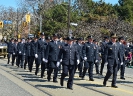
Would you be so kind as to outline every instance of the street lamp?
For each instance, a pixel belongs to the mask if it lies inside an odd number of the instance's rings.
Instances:
[[[18,34],[18,7],[17,9],[17,18],[16,22],[17,26],[16,25],[17,36]]]

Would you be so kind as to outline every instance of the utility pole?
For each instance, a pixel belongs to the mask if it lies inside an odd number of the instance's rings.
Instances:
[[[67,26],[68,30],[68,35],[69,37],[70,27],[70,6],[71,0],[69,0],[68,5],[68,22]]]
[[[40,13],[40,34],[42,31],[42,15]]]
[[[40,11],[39,15],[41,16],[39,16],[40,22],[40,33],[42,33],[42,20],[41,9]],[[41,0],[39,0],[39,7],[41,8]]]
[[[17,17],[16,24],[17,24],[16,29],[17,33],[16,31],[17,34],[16,35],[18,39],[18,7],[17,9]]]
[[[17,23],[16,21],[17,27],[16,25],[17,29],[16,27],[17,35],[18,37],[18,7],[17,9],[17,21],[16,19]]]

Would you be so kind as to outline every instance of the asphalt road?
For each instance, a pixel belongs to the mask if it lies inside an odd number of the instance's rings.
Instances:
[[[61,87],[59,82],[60,80],[60,73],[58,76],[58,83],[48,82],[46,78],[46,75],[44,78],[40,78],[40,71],[38,75],[39,76],[34,75],[35,70],[35,66],[33,72],[30,72],[21,68],[17,68],[16,66],[12,66],[11,64],[6,64],[7,62],[7,60],[3,58],[0,58],[0,96],[133,96],[133,69],[129,68],[126,68],[126,72],[125,76],[126,80],[121,80],[118,72],[117,86],[120,88],[114,89],[116,88],[111,88],[111,81],[112,81],[111,77],[107,83],[107,87],[103,87],[102,84],[104,77],[99,75],[96,75],[95,72],[95,67],[94,70],[94,77],[95,81],[92,81],[94,82],[88,80],[89,78],[87,73],[84,80],[82,80],[82,79],[78,77],[78,71],[75,75],[74,80],[74,84],[73,86],[74,90],[70,90],[66,88],[68,77],[65,80],[64,85],[65,86]],[[106,72],[106,65],[105,67],[103,76]]]

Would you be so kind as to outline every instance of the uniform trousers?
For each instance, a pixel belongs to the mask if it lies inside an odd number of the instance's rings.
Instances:
[[[109,60],[108,59],[107,71],[106,75],[104,79],[104,83],[106,83],[106,82],[110,77],[113,73],[112,84],[113,85],[117,84],[116,83],[117,74],[118,70],[118,63],[117,65],[116,60],[111,60],[113,59]]]
[[[10,59],[10,58],[12,55],[12,53],[8,53],[7,57],[8,59],[7,65],[8,63],[9,65]]]
[[[118,70],[119,71],[120,69],[120,78],[124,78],[125,68],[125,63],[124,61],[122,66],[119,61]]]
[[[36,76],[39,71],[39,67],[41,63],[42,65],[42,57],[41,53],[38,53],[38,58],[36,58],[36,69],[35,74]]]
[[[45,76],[44,75],[44,73],[47,67],[47,63],[46,62],[42,62],[41,69],[41,77]]]
[[[63,71],[61,75],[61,79],[64,80],[65,77],[68,76],[68,71],[69,73],[69,78],[67,83],[67,87],[71,88],[73,84],[73,80],[74,76],[75,65],[62,65],[63,69]]]
[[[35,56],[31,56],[30,60],[29,69],[31,73],[32,71],[33,63],[35,59]]]
[[[14,62],[16,58],[16,64],[16,66],[18,61],[17,60],[18,60],[18,56],[15,54],[16,55],[12,55],[12,65],[14,65]]]
[[[31,56],[25,56],[25,58],[24,69],[26,69],[26,66],[28,62],[28,68],[29,68],[31,60]]]
[[[97,61],[99,62],[95,62],[96,74],[99,74],[99,63],[101,62]]]
[[[104,73],[103,72],[104,67],[105,63],[105,56],[102,56],[102,61],[101,65],[100,74]]]
[[[81,62],[78,64],[79,76],[82,76],[83,75],[82,71],[83,73],[83,61],[79,61]]]
[[[93,79],[93,69],[94,63],[93,62],[85,61],[84,65],[83,74],[83,78],[85,75],[88,68],[89,78],[92,79]]]
[[[50,80],[51,79],[51,75],[54,70],[53,81],[57,79],[58,69],[57,65],[56,67],[57,61],[49,61],[49,65],[47,66],[49,66],[48,75],[47,79]]]
[[[18,55],[18,60],[17,64],[18,68],[20,64],[21,67],[23,67],[24,57],[24,55]]]

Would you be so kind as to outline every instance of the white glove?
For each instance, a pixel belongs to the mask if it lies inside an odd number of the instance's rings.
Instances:
[[[19,51],[19,54],[21,54],[21,51]]]
[[[123,62],[121,62],[121,65],[123,65]]]
[[[15,55],[15,53],[12,54]]]
[[[46,64],[48,61],[46,58],[45,60]]]
[[[127,57],[125,57],[125,60],[127,60]]]
[[[56,66],[59,67],[60,63],[61,62],[57,62]]]
[[[24,55],[26,55],[25,52]]]
[[[99,60],[95,60],[95,63],[99,62],[97,61]]]
[[[105,62],[105,65],[108,65],[108,62]]]
[[[78,61],[77,59],[77,66],[80,62],[79,59]]]
[[[45,58],[41,59],[45,62]]]
[[[59,61],[62,62],[62,59]]]
[[[87,59],[87,57],[84,57],[85,62]]]
[[[39,55],[35,54],[35,58],[38,58],[38,56]]]

